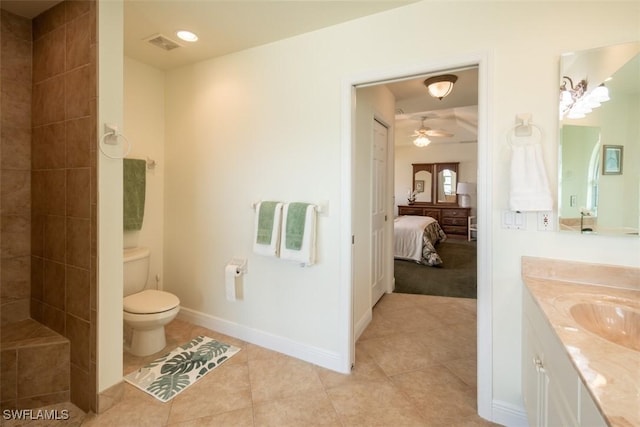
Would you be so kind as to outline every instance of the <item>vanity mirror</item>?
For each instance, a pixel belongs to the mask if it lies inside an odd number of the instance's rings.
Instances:
[[[413,190],[415,193],[415,202],[419,203],[441,205],[457,205],[458,201],[456,192],[458,167],[459,163],[418,163],[413,165]]]
[[[560,134],[558,210],[559,230],[575,232],[637,236],[639,227],[640,183],[640,67],[640,41],[567,54],[561,57],[560,68]]]

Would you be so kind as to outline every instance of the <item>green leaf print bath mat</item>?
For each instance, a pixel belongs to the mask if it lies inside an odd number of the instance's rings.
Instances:
[[[208,373],[237,353],[241,349],[205,336],[198,336],[189,342],[178,347],[169,353],[157,359],[145,366],[125,376],[126,381],[158,399],[163,402],[170,400]]]

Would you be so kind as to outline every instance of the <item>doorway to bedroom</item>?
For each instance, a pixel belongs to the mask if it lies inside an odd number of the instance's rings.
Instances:
[[[477,227],[469,230],[469,224],[476,223],[478,201],[483,195],[477,192],[479,173],[478,119],[479,89],[479,65],[471,65],[379,81],[375,83],[355,86],[355,137],[353,213],[354,253],[353,267],[354,273],[354,335],[360,348],[368,348],[367,354],[375,359],[376,342],[385,339],[384,334],[395,335],[394,340],[403,339],[400,335],[415,337],[424,345],[429,363],[440,362],[448,373],[452,372],[470,389],[478,389],[478,409],[487,383],[477,384],[477,292],[478,274]],[[435,239],[431,243],[437,262],[430,263],[429,255],[417,260],[396,259],[394,248],[394,224],[399,216],[433,217]],[[374,123],[387,123],[389,130],[387,164],[386,247],[381,251],[376,244],[374,221],[370,220],[378,187],[373,182],[376,149]],[[457,79],[451,94],[441,99],[430,97],[424,84],[426,78],[443,74],[455,74]],[[386,293],[376,305],[373,285],[380,283],[379,265],[386,269]],[[384,325],[399,317],[403,317],[402,324],[410,328],[405,331],[384,331]],[[419,147],[414,142],[423,133],[427,133],[428,145]],[[416,174],[415,165],[428,165],[429,174]],[[365,301],[369,302],[368,315],[362,315]],[[445,350],[438,353],[428,350],[431,345]],[[420,369],[420,361],[414,361],[409,369]],[[364,196],[364,182],[369,183],[370,192]],[[376,261],[382,251],[383,263]],[[358,236],[366,236],[365,241],[358,241]],[[365,287],[363,277],[370,278]]]
[[[476,223],[477,213],[478,147],[478,66],[469,66],[424,74],[418,77],[385,84],[395,98],[393,152],[395,165],[393,185],[394,233],[394,292],[473,299],[477,298],[477,233],[471,225]],[[441,99],[428,94],[426,83],[449,78],[454,83],[449,93]],[[414,224],[425,230],[424,235],[416,242]]]

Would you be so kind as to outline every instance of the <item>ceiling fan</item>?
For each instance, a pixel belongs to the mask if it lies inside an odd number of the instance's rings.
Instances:
[[[451,137],[455,134],[445,131],[446,130],[432,129],[425,126],[424,121],[428,118],[425,116],[421,117],[422,124],[420,128],[414,131],[412,137]]]

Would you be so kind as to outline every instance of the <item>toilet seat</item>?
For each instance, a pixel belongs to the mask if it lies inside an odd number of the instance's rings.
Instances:
[[[123,308],[125,312],[136,314],[147,314],[160,313],[174,309],[180,304],[179,298],[170,293],[157,290],[148,289],[128,296],[123,299]]]

